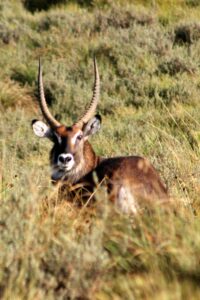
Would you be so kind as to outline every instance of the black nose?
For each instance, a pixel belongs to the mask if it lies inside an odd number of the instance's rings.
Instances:
[[[65,162],[67,162],[71,161],[72,157],[70,156],[65,158]]]
[[[71,161],[72,157],[70,156],[61,156],[63,155],[59,156],[59,159],[61,163],[65,163]]]

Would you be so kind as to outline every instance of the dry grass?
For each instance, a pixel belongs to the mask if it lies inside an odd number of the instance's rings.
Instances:
[[[0,28],[0,139],[1,171],[0,248],[0,298],[5,299],[115,299],[199,299],[200,262],[199,217],[200,210],[199,197],[200,190],[199,145],[200,140],[199,97],[200,80],[199,71],[200,44],[198,34],[199,7],[192,1],[156,1],[155,5],[146,1],[118,1],[117,5],[112,1],[93,1],[93,7],[83,8],[75,3],[32,14],[25,10],[20,1],[8,1],[0,5],[0,17],[2,21]],[[90,98],[93,79],[92,56],[96,53],[102,83],[101,98],[98,110],[103,117],[102,131],[91,140],[97,153],[106,156],[139,154],[148,157],[157,168],[169,188],[173,201],[169,208],[151,206],[134,218],[120,214],[108,201],[104,188],[100,187],[96,193],[97,201],[92,206],[79,208],[71,202],[60,200],[57,187],[52,187],[49,179],[48,154],[51,146],[50,142],[39,140],[32,134],[31,120],[39,116],[37,105],[37,62],[40,55],[43,61],[45,89],[51,110],[66,124],[70,124],[79,114]],[[178,41],[177,35],[188,27],[193,38],[190,52],[187,43]]]

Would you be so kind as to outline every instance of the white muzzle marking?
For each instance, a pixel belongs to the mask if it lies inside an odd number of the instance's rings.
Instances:
[[[57,165],[58,163],[59,168],[65,171],[70,171],[73,167],[75,163],[73,155],[68,153],[68,154],[63,153],[59,155],[58,158]]]

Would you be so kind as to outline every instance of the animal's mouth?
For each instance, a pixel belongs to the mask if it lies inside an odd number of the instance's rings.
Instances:
[[[62,172],[66,172],[65,173],[73,169],[71,168],[73,167],[66,165],[62,165],[64,166],[58,166],[58,171]]]
[[[59,180],[60,180],[65,177],[65,176],[70,170],[67,169],[67,165],[66,167],[56,166],[58,165],[54,166],[52,170],[51,179],[56,181]]]
[[[67,172],[71,170],[72,170],[73,167],[66,165],[59,165],[61,164],[57,165],[57,164],[53,166],[53,170],[59,173]]]

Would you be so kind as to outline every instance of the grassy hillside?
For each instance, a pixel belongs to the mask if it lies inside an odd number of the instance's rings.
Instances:
[[[115,299],[200,299],[200,218],[200,175],[199,154],[200,132],[200,64],[200,5],[198,0],[157,1],[121,0],[67,1],[59,6],[52,6],[46,11],[29,12],[20,1],[9,0],[0,2],[0,158],[0,202],[0,299],[95,299],[102,300]],[[106,156],[138,154],[149,158],[159,171],[171,194],[175,205],[167,210],[156,206],[136,217],[123,216],[109,204],[103,186],[97,190],[97,202],[93,208],[84,207],[79,209],[71,203],[59,200],[57,188],[51,186],[48,157],[52,143],[35,138],[30,125],[32,119],[41,117],[37,101],[37,76],[38,58],[42,57],[46,97],[52,111],[63,122],[70,125],[78,116],[90,99],[93,80],[92,56],[96,54],[101,78],[101,98],[98,110],[103,119],[102,129],[91,141],[97,153]]]

